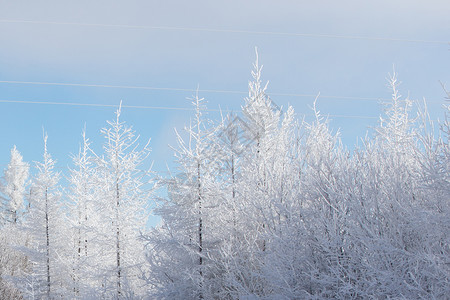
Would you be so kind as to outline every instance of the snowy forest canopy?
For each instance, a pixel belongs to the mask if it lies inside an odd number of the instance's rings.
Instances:
[[[1,180],[0,299],[446,299],[450,293],[450,198],[450,155],[449,142],[450,122],[446,119],[438,125],[438,134],[424,108],[415,116],[411,112],[415,103],[400,96],[396,73],[388,77],[393,99],[384,105],[383,116],[373,135],[351,151],[343,147],[338,135],[330,131],[327,119],[314,108],[315,117],[312,122],[298,121],[291,106],[281,110],[268,98],[257,59],[241,114],[226,114],[219,120],[208,120],[205,101],[197,95],[193,98],[194,114],[184,133],[177,133],[178,146],[174,147],[177,170],[171,170],[171,176],[163,176],[143,169],[143,163],[152,157],[147,144],[139,144],[139,137],[121,118],[121,108],[102,131],[104,138],[103,153],[95,153],[86,134],[67,176],[70,185],[62,187],[45,136],[42,161],[29,166],[15,147],[11,151],[11,160]],[[149,229],[146,225],[151,206],[162,221],[155,227]],[[450,104],[442,108],[445,114],[450,114]],[[30,176],[30,166],[36,169],[35,175]],[[158,189],[166,189],[168,193],[157,193]]]

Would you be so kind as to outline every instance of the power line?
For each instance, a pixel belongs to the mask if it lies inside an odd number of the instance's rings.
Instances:
[[[18,84],[41,85],[69,86],[82,87],[92,87],[107,88],[130,89],[156,90],[173,91],[196,92],[197,89],[178,88],[162,87],[135,86],[115,85],[90,84],[74,83],[67,83],[45,82],[19,81],[8,81],[4,80],[0,82],[1,83]],[[249,92],[227,90],[212,90],[205,89],[197,91],[201,92],[220,93],[224,93],[245,94]]]
[[[77,106],[98,107],[117,107],[120,105],[107,104],[87,103],[65,102],[39,101],[32,101],[24,100],[26,101],[18,100],[10,100],[0,99],[0,103],[9,103],[28,104],[51,105]],[[150,106],[123,105],[120,107],[127,108],[147,109],[170,110],[194,111],[194,108],[172,107]],[[327,117],[346,118],[371,119],[378,119],[378,117],[367,116],[355,115],[342,115],[326,114],[322,115]],[[233,110],[210,109],[206,109],[206,111],[219,112],[233,112]],[[305,116],[314,116],[311,114],[302,114]]]
[[[133,89],[150,90],[173,91],[193,92],[214,93],[242,94],[244,95],[249,93],[244,91],[228,90],[204,89],[194,89],[180,88],[160,87],[138,86],[113,85],[95,84],[71,83],[43,82],[25,81],[16,81],[0,80],[0,83],[15,84],[42,85],[64,86],[83,87],[113,88],[122,89]],[[320,98],[341,99],[356,100],[379,101],[388,99],[384,99],[372,97],[365,97],[343,96],[325,95],[321,95]],[[267,93],[267,95],[272,96],[299,97],[309,97],[314,98],[318,95],[312,94],[286,93]]]
[[[280,36],[303,37],[328,38],[340,39],[359,40],[389,41],[394,42],[424,43],[429,44],[444,44],[448,45],[450,41],[432,40],[410,39],[364,36],[342,35],[325,34],[303,33],[282,32],[262,31],[258,31],[235,29],[202,28],[194,27],[183,27],[161,26],[134,25],[120,24],[110,24],[88,23],[64,22],[41,21],[21,20],[8,20],[4,19],[0,21],[2,23],[13,23],[36,24],[61,25],[98,27],[121,28],[136,29],[159,30],[182,31],[211,32],[222,33],[235,33],[242,34],[265,35]]]
[[[8,100],[0,99],[0,103],[11,103],[32,104],[55,105],[75,106],[79,106],[102,107],[119,107],[119,105],[107,104],[86,103],[64,102],[41,101],[17,100]],[[122,105],[122,107],[129,108],[150,109],[173,110],[180,110],[191,111],[191,108],[173,107],[146,106],[138,106],[126,105]],[[220,111],[218,110],[213,110],[207,109],[210,111]]]
[[[0,83],[11,84],[40,85],[62,86],[83,87],[109,88],[126,89],[150,90],[163,91],[171,91],[192,92],[213,93],[236,94],[247,95],[248,91],[227,90],[219,89],[198,89],[180,88],[162,87],[140,86],[115,85],[99,84],[70,83],[48,82],[21,81],[0,80]],[[318,98],[347,100],[352,101],[360,100],[365,101],[390,101],[391,99],[371,97],[350,96],[322,95]],[[304,97],[315,98],[317,94],[286,93],[285,93],[267,93],[268,96],[295,97]],[[435,101],[427,100],[428,103],[437,102],[442,102],[440,101]]]

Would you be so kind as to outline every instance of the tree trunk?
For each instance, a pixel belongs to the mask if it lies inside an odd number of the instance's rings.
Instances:
[[[199,273],[201,278],[200,285],[200,290],[199,299],[203,299],[203,294],[202,290],[203,286],[203,273],[202,269],[203,261],[202,255],[203,247],[202,225],[203,227],[202,213],[201,184],[200,180],[201,176],[200,171],[200,163],[198,163],[197,167],[198,175],[197,173],[198,191],[199,215],[198,235],[199,243],[199,264],[200,268]]]
[[[50,299],[51,287],[50,265],[50,251],[49,230],[49,224],[48,203],[48,189],[46,189],[45,192],[45,209],[46,239],[46,254],[47,274],[47,298]]]
[[[117,180],[116,182],[116,251],[117,273],[117,297],[120,298],[121,296],[121,266],[120,247],[120,235],[119,214],[120,198],[119,189],[119,184]]]

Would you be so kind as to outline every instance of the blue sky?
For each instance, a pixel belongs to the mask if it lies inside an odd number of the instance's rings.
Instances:
[[[323,114],[329,114],[333,130],[340,130],[344,143],[350,147],[374,125],[382,111],[379,99],[390,98],[390,93],[386,86],[386,77],[394,65],[401,81],[400,93],[413,99],[427,98],[432,119],[443,118],[444,93],[438,81],[450,85],[450,44],[450,36],[449,1],[234,1],[0,1],[0,100],[50,102],[89,103],[115,105],[122,100],[124,105],[190,108],[188,98],[198,86],[203,90],[240,91],[244,93],[199,92],[208,100],[210,109],[222,108],[238,111],[243,103],[254,58],[254,47],[258,47],[263,70],[263,80],[269,80],[268,92],[279,106],[292,105],[300,118],[305,114],[309,115],[314,96],[292,96],[279,94],[321,95],[317,104]],[[115,108],[14,103],[0,102],[0,165],[3,169],[9,161],[9,151],[15,144],[28,162],[40,160],[43,152],[42,128],[49,134],[49,150],[62,168],[70,165],[69,154],[77,152],[84,125],[96,149],[101,147],[102,140],[99,131],[113,115]],[[164,171],[166,163],[172,161],[173,151],[167,146],[175,144],[173,127],[180,128],[190,120],[191,112],[184,110],[123,108],[123,120],[134,127],[144,141],[150,137],[155,171]],[[11,83],[11,81],[184,89],[178,90],[48,85]],[[308,36],[294,34],[313,34]]]

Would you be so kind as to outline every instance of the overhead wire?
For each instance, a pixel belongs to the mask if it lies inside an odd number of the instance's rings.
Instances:
[[[0,103],[8,103],[29,104],[52,105],[77,106],[102,107],[119,107],[119,105],[108,104],[88,103],[66,102],[39,101],[19,100],[14,100],[0,99]],[[149,109],[170,110],[191,111],[195,110],[194,108],[178,107],[172,107],[150,106],[126,105],[121,105],[122,108],[128,108]],[[378,119],[378,117],[369,116],[353,115],[324,114],[324,116],[340,118],[348,118],[371,119]],[[205,109],[206,111],[215,112],[233,112],[233,110],[227,109]],[[306,116],[310,116],[309,114],[303,114]]]
[[[211,93],[223,93],[246,94],[249,92],[230,90],[198,89],[177,88],[161,87],[137,86],[114,85],[96,84],[65,83],[45,82],[21,81],[14,81],[0,80],[0,83],[13,84],[49,85],[65,86],[86,87],[114,88],[125,89],[163,90],[168,91],[200,92]],[[49,105],[79,106],[96,107],[118,107],[118,105],[111,104],[91,103],[68,102],[24,100],[0,99],[0,103],[38,104]],[[192,111],[193,108],[182,107],[164,106],[127,105],[121,105],[126,108],[148,109],[171,110],[188,111]],[[370,97],[339,96],[329,95],[320,95],[320,98],[328,98],[354,101],[357,100],[376,101],[380,102],[384,101],[388,101],[391,99],[386,99]],[[268,96],[310,97],[315,97],[318,95],[308,94],[286,93],[267,93]],[[380,117],[353,115],[329,114],[326,116],[337,118],[349,118],[372,119],[376,119]],[[231,112],[234,110],[226,109],[206,109],[206,111],[217,112]]]
[[[0,23],[12,23],[35,24],[62,25],[79,26],[117,28],[139,29],[156,30],[185,31],[207,32],[222,33],[233,33],[244,34],[263,35],[282,36],[303,37],[326,38],[340,39],[363,40],[388,41],[395,42],[423,43],[428,44],[449,44],[450,41],[436,40],[409,39],[384,37],[348,35],[325,34],[286,32],[259,31],[236,29],[207,28],[197,27],[156,26],[142,25],[116,24],[87,23],[67,22],[42,21],[24,20],[15,20],[1,19]]]
[[[96,84],[78,83],[47,82],[29,81],[22,81],[0,80],[0,83],[11,84],[38,85],[66,86],[71,87],[86,87],[105,88],[128,89],[148,90],[163,91],[199,92],[206,93],[240,94],[244,95],[248,94],[248,91],[229,90],[221,89],[195,89],[172,87],[139,86],[121,85]],[[331,99],[336,99],[354,101],[360,100],[365,101],[388,101],[392,99],[371,97],[353,96],[324,95],[322,95],[321,93],[320,98]],[[266,94],[269,96],[296,97],[310,97],[315,98],[317,94],[297,93],[284,93],[270,92]],[[438,102],[436,101],[426,100],[429,102]]]
[[[242,95],[248,94],[248,91],[227,90],[219,89],[193,89],[183,88],[161,87],[139,86],[116,85],[96,84],[72,83],[46,82],[22,81],[0,80],[0,83],[13,84],[40,85],[66,86],[81,87],[115,88],[120,89],[133,89],[150,90],[173,91],[193,92],[214,93],[244,94]],[[343,96],[327,95],[321,95],[321,98],[341,99],[356,100],[364,100],[373,101],[388,100],[372,97]],[[314,94],[286,93],[267,93],[267,95],[272,96],[300,97],[315,97],[317,96]]]
[[[138,86],[115,85],[97,84],[70,83],[46,82],[22,81],[16,81],[0,80],[0,83],[18,84],[41,85],[69,86],[82,87],[92,87],[107,88],[130,89],[154,90],[173,91],[177,91],[194,92],[199,91],[199,92],[222,93],[244,94],[247,93],[242,91],[224,90],[218,90],[198,89],[200,90],[194,89],[182,88],[160,87]]]
[[[67,102],[60,102],[44,101],[22,100],[14,100],[0,99],[0,103],[10,103],[33,104],[55,105],[78,106],[102,107],[117,107],[120,105],[109,104],[89,103]],[[121,105],[121,107],[127,108],[150,109],[173,110],[178,110],[191,111],[191,108],[175,107],[150,106],[129,105]],[[208,109],[208,111],[219,111],[221,110],[215,109]]]

